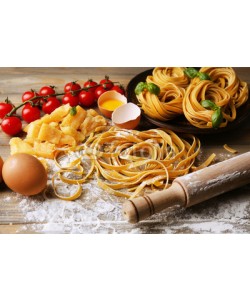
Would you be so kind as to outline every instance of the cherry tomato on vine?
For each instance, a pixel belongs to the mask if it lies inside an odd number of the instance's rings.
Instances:
[[[37,106],[33,106],[28,103],[26,104],[25,104],[22,110],[22,116],[23,120],[24,120],[28,123],[32,122],[40,118],[41,115],[40,110]]]
[[[9,135],[13,136],[19,133],[22,129],[22,125],[21,121],[18,117],[14,116],[12,116],[4,118],[1,124],[2,131]]]
[[[55,90],[54,88],[56,87],[52,86],[45,86],[41,88],[39,92],[39,95],[42,96],[47,96],[55,94]]]
[[[24,102],[28,101],[36,96],[39,96],[38,93],[34,92],[36,91],[31,90],[29,91],[27,91],[23,93],[22,98],[22,102]],[[35,102],[33,103],[36,103],[40,100],[38,99],[33,101]]]
[[[2,102],[1,104],[0,102],[0,116],[1,120],[3,118],[12,110],[13,106],[12,104],[6,102]]]
[[[98,88],[95,86],[99,84],[91,79],[90,79],[84,83],[83,86],[86,87],[91,87],[87,90],[90,91],[93,93],[95,93],[96,88]]]
[[[84,106],[88,107],[92,106],[95,102],[95,97],[94,93],[91,93],[93,92],[83,90],[83,91],[80,92],[79,97],[79,103]]]
[[[98,99],[103,93],[107,91],[107,89],[106,89],[102,86],[100,86],[96,88],[95,93],[95,98]]]
[[[77,90],[81,89],[81,88],[80,84],[76,83],[76,81],[71,82],[67,83],[64,87],[64,91],[65,93],[69,93],[73,91],[73,92]],[[79,94],[79,92],[76,93]]]
[[[115,85],[110,89],[116,91],[121,94],[124,95],[125,95],[125,91],[123,86],[121,85]]]
[[[72,106],[77,106],[79,103],[79,96],[75,95],[73,95],[70,93],[66,94],[65,94],[62,99],[62,103],[64,104],[68,104],[69,102],[70,106],[74,107]]]
[[[110,90],[111,90],[114,85],[113,83],[109,78],[109,76],[105,76],[105,79],[102,79],[100,82],[100,83],[105,89]]]
[[[55,109],[61,106],[61,104],[59,100],[55,97],[50,97],[43,103],[42,108],[43,112],[47,114],[51,114]]]

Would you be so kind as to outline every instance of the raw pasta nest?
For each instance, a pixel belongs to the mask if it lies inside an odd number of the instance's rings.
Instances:
[[[203,107],[200,103],[203,99],[212,101],[222,109],[223,119],[218,127],[225,127],[230,122],[235,121],[237,114],[237,109],[248,101],[248,87],[247,83],[239,79],[233,68],[226,67],[218,68],[213,68],[203,67],[198,71],[208,74],[211,80],[201,80],[197,77],[191,80],[184,73],[185,68],[156,67],[153,71],[151,75],[146,77],[146,82],[158,85],[160,89],[160,93],[158,96],[146,90],[142,91],[137,97],[139,104],[146,115],[152,118],[162,121],[168,121],[182,115],[194,126],[200,128],[212,128],[212,110]]]
[[[207,73],[211,78],[214,83],[218,84],[218,86],[224,89],[229,93],[231,97],[234,102],[236,108],[240,107],[242,105],[247,101],[248,97],[248,88],[247,83],[240,80],[237,76],[233,68],[228,67],[226,68],[210,68],[204,67],[199,71]]]
[[[236,108],[228,92],[224,89],[212,82],[207,80],[203,80],[196,84],[191,84],[187,89],[184,98],[183,104],[183,108],[184,114],[188,121],[193,125],[200,128],[205,128],[212,127],[211,117],[214,111],[206,109],[200,104],[202,100],[211,99],[216,105],[222,109],[223,121],[220,125],[220,127],[225,127],[229,121],[235,120],[236,116]]]
[[[180,87],[187,87],[190,81],[188,77],[184,74],[184,69],[186,68],[180,67],[157,67],[153,69],[152,76],[147,76],[147,77],[146,81],[154,83],[160,87],[161,89],[164,88],[167,83],[172,83]]]
[[[54,159],[60,170],[53,176],[52,181],[56,195],[60,198],[66,200],[73,200],[77,198],[81,195],[82,185],[85,181],[95,175],[98,185],[106,191],[115,195],[132,199],[143,191],[147,187],[152,191],[167,188],[172,180],[179,176],[184,175],[190,172],[207,166],[214,159],[215,155],[211,155],[205,162],[198,167],[195,166],[195,161],[200,151],[200,143],[199,139],[192,135],[187,135],[183,139],[170,130],[158,129],[154,129],[146,131],[127,130],[123,130],[111,127],[108,131],[93,133],[83,145],[79,146],[79,157],[70,162],[67,166],[60,166],[60,155],[70,155],[70,152],[58,152]],[[77,189],[74,195],[61,195],[57,190],[56,178],[59,178],[63,183],[77,184]],[[87,171],[84,173],[83,162],[87,159],[91,162]],[[72,175],[77,177],[72,180]],[[68,178],[66,174],[70,175]]]
[[[161,90],[160,95],[158,96],[147,91],[138,95],[138,100],[141,105],[142,110],[147,113],[148,116],[163,121],[170,120],[174,118],[178,115],[183,115],[183,110],[182,105],[185,92],[184,88],[180,88],[176,85],[172,83],[167,83]]]

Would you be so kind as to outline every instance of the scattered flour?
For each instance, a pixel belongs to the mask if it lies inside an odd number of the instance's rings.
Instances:
[[[11,202],[11,197],[9,196],[2,199],[4,200],[2,201],[7,202]]]
[[[129,224],[123,219],[121,212],[122,203],[113,196],[106,193],[96,186],[94,181],[86,184],[89,191],[82,195],[81,199],[73,202],[69,202],[56,199],[42,200],[20,197],[19,208],[23,214],[27,223],[33,224],[33,229],[43,233],[131,233],[210,233],[244,233],[248,231],[250,227],[249,216],[250,211],[248,196],[240,200],[236,198],[232,200],[220,199],[210,200],[214,203],[205,202],[201,204],[187,209],[181,208],[169,209],[135,225]],[[26,226],[23,231],[27,230]]]
[[[95,186],[95,181],[84,184],[84,191],[80,199],[75,201],[65,201],[53,198],[42,199],[40,200],[32,199],[32,197],[26,197],[20,196],[20,200],[19,207],[28,223],[44,223],[43,227],[38,230],[44,232],[68,232],[72,233],[81,232],[96,232],[102,222],[109,220],[111,223],[117,221],[121,220],[121,202],[117,201],[114,196],[108,194],[99,188]],[[93,229],[93,225],[97,227]]]
[[[223,222],[217,221],[216,223],[215,221],[211,222],[203,221],[205,222],[197,223],[191,223],[193,224],[186,223],[180,226],[174,226],[171,228],[167,228],[164,233],[171,233],[175,232],[173,231],[178,229],[178,230],[182,229],[183,231],[188,233],[189,231],[193,233],[228,233],[234,231],[234,225]],[[243,229],[242,234],[244,231]]]
[[[83,192],[79,200],[73,201],[65,201],[57,199],[54,194],[50,183],[45,198],[43,194],[33,197],[27,197],[15,194],[14,198],[8,196],[2,200],[7,205],[14,201],[16,204],[18,212],[25,219],[26,223],[18,232],[30,232],[28,231],[43,233],[131,233],[195,233],[240,233],[249,232],[250,226],[249,218],[250,212],[250,189],[248,185],[240,190],[223,195],[187,209],[182,208],[168,209],[150,218],[135,225],[130,224],[125,221],[122,216],[121,209],[123,200],[109,194],[98,187],[94,179],[83,184]],[[48,160],[49,171],[48,176],[50,181],[52,175],[57,169],[53,161]],[[73,192],[70,187],[69,192]]]

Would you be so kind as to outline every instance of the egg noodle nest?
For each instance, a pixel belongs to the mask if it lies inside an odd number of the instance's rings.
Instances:
[[[202,106],[201,103],[204,100],[211,100],[221,109],[222,113],[223,119],[219,127],[225,127],[230,122],[235,121],[237,114],[237,109],[243,105],[248,99],[248,86],[246,82],[240,80],[233,68],[227,67],[203,67],[198,71],[208,75],[210,80],[201,80],[197,77],[191,79],[185,75],[185,68],[181,67],[158,67],[153,70],[152,75],[146,77],[146,82],[156,84],[160,89],[159,95],[153,94],[146,90],[142,91],[137,97],[139,104],[146,115],[152,118],[165,122],[182,115],[187,119],[189,123],[198,128],[213,128],[212,119],[213,111]]]
[[[195,161],[200,152],[200,140],[193,135],[187,134],[180,137],[170,130],[164,129],[153,129],[145,131],[130,130],[126,130],[105,126],[95,130],[88,138],[86,142],[71,150],[58,150],[55,155],[55,162],[59,169],[52,177],[52,183],[56,196],[65,200],[75,200],[82,194],[82,184],[94,176],[96,178],[98,185],[106,191],[117,196],[128,198],[132,199],[142,192],[146,186],[152,191],[165,189],[170,185],[171,181],[177,177],[208,166],[214,158],[216,154],[212,154],[202,165],[195,166]],[[70,184],[77,185],[74,194],[65,195],[60,193],[58,187],[58,183]],[[66,156],[73,157],[66,166],[61,164],[62,159]],[[86,159],[89,163],[87,171],[85,165]],[[78,154],[76,159],[75,157],[76,150]]]

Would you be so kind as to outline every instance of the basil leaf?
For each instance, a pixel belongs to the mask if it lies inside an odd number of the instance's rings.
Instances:
[[[144,91],[144,89],[148,88],[147,87],[147,83],[143,82],[139,82],[135,88],[135,94],[138,95]]]
[[[200,72],[198,72],[197,75],[198,76],[200,80],[211,80],[210,76],[206,73]]]
[[[223,120],[223,115],[221,111],[221,109],[219,106],[214,112],[212,115],[212,124],[213,128],[218,128],[222,122]]]
[[[184,74],[190,78],[195,78],[199,72],[194,68],[190,67],[188,69],[187,67],[184,71]]]
[[[160,91],[160,88],[156,85],[153,83],[148,83],[147,86],[148,91],[152,94],[159,95]]]
[[[215,103],[210,100],[203,100],[202,102],[201,100],[201,104],[204,108],[208,109],[209,108],[213,110],[215,110],[219,108]]]
[[[70,110],[70,115],[72,116],[76,115],[77,112],[76,107],[77,106],[73,106]]]

